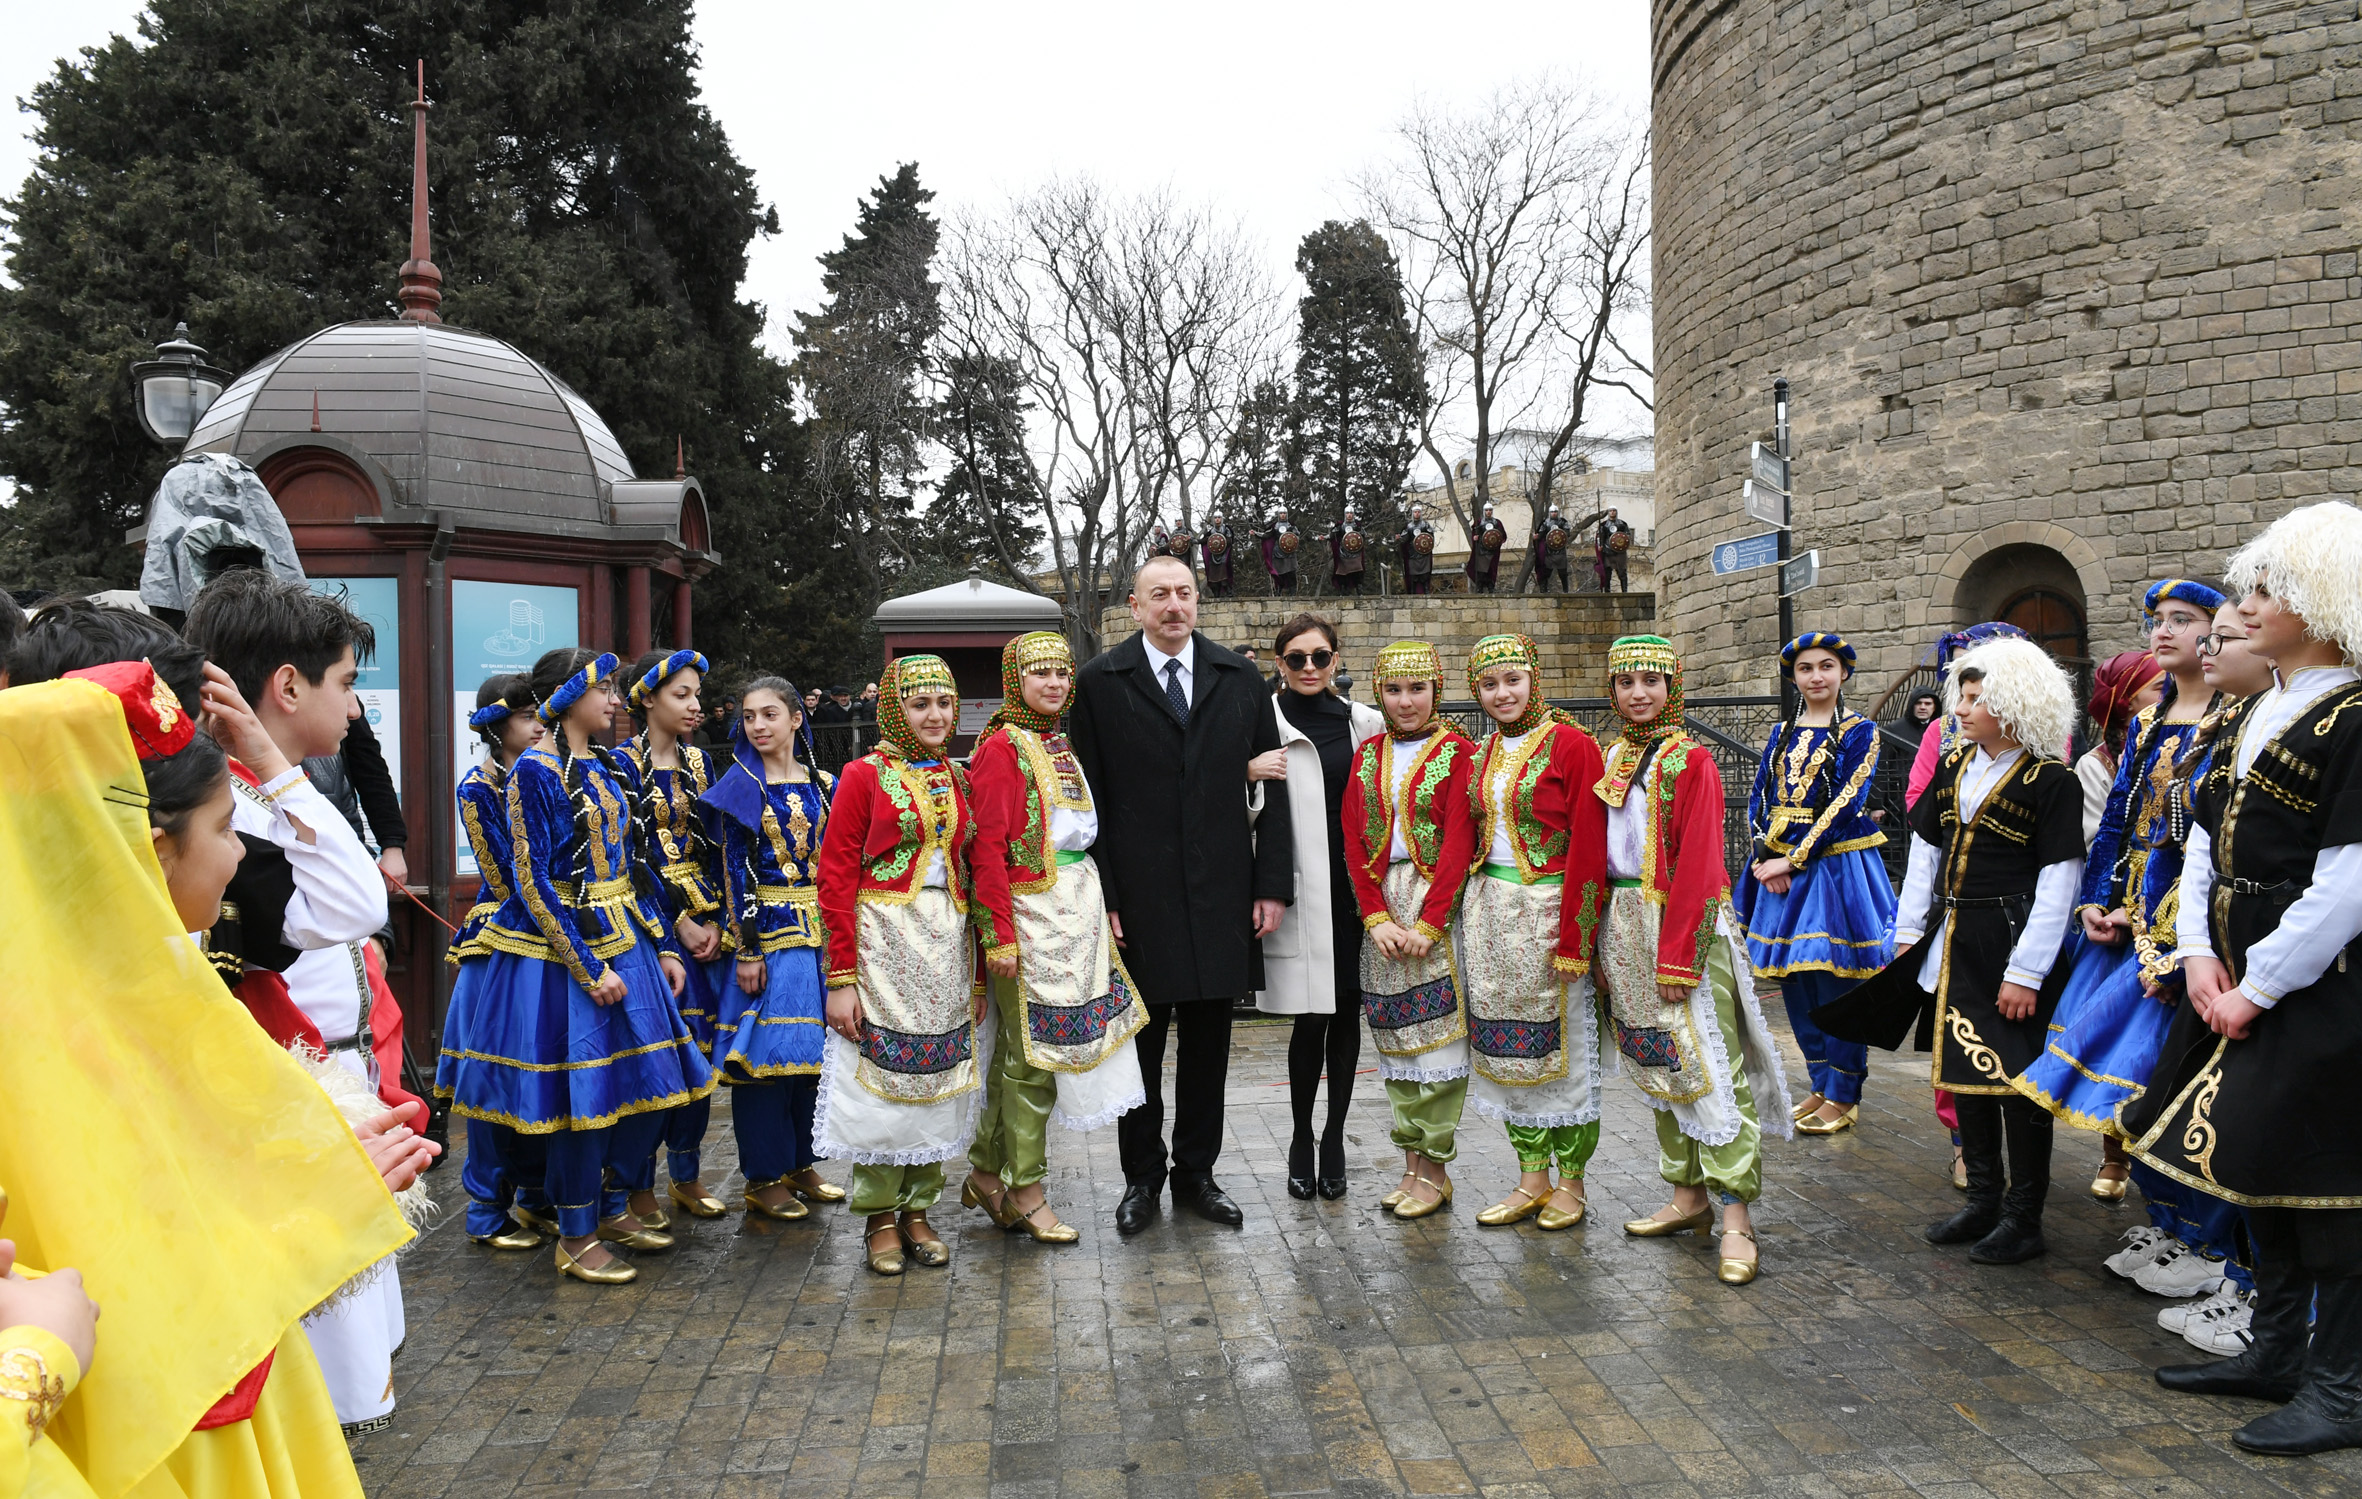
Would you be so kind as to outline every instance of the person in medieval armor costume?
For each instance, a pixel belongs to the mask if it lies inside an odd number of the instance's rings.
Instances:
[[[1303,536],[1293,524],[1286,507],[1282,506],[1276,512],[1269,526],[1261,533],[1260,542],[1263,563],[1269,577],[1273,595],[1296,593]]]
[[[1235,570],[1238,542],[1236,535],[1218,508],[1211,512],[1199,545],[1202,553],[1202,570],[1207,594],[1217,597],[1229,597],[1235,589]]]
[[[1494,505],[1488,501],[1483,507],[1480,519],[1471,536],[1469,552],[1464,567],[1470,593],[1491,593],[1496,589],[1502,551],[1507,539],[1506,527],[1496,518]]]
[[[1748,959],[1729,905],[1723,842],[1724,791],[1712,753],[1685,730],[1681,658],[1663,636],[1620,637],[1609,648],[1608,685],[1622,731],[1608,750],[1593,798],[1605,805],[1606,908],[1599,918],[1595,971],[1604,1021],[1630,1074],[1654,1110],[1660,1177],[1674,1188],[1669,1205],[1623,1226],[1628,1236],[1654,1238],[1718,1231],[1718,1279],[1739,1286],[1755,1279],[1760,1262],[1748,1206],[1761,1195],[1763,1132],[1788,1138],[1792,1113],[1780,1057],[1756,1002]]]
[[[1911,859],[1897,910],[1896,957],[1879,974],[1812,1014],[1825,1034],[1893,1050],[1916,1027],[1918,1047],[1935,1046],[1934,1084],[1954,1095],[1969,1204],[1925,1231],[1931,1244],[1968,1244],[1973,1262],[2013,1264],[2046,1252],[2040,1224],[2049,1184],[2053,1117],[2014,1088],[2014,1079],[2043,1054],[2070,965],[2060,960],[2084,866],[2079,783],[2057,754],[2075,719],[2072,686],[2048,653],[2030,640],[1998,637],[1961,654],[1948,669],[1947,700],[1963,735],[1911,811]]]
[[[2232,1433],[2244,1449],[2287,1456],[2362,1445],[2362,1146],[2350,1124],[2354,1083],[2362,1068],[2362,798],[2362,510],[2331,501],[2294,510],[2233,556],[2227,577],[2250,648],[2273,663],[2274,686],[2228,710],[2205,769],[2191,781],[2175,946],[2186,989],[2146,1091],[2117,1110],[2133,1158],[2184,1184],[2246,1208],[2257,1285],[2247,1349],[2223,1363],[2159,1369],[2167,1388],[2287,1402]]]
[[[1596,533],[1594,566],[1601,593],[1608,592],[1611,573],[1626,593],[1630,591],[1627,570],[1628,553],[1633,537],[1633,527],[1619,518],[1616,510],[1610,507],[1601,519]]]
[[[1398,552],[1407,593],[1423,595],[1432,590],[1433,563],[1436,535],[1433,523],[1427,519],[1424,507],[1415,504],[1410,507],[1404,530],[1398,541]]]
[[[1554,577],[1562,593],[1571,592],[1571,560],[1574,532],[1553,501],[1534,531],[1530,544],[1533,569],[1541,592],[1549,592]]]
[[[1336,591],[1341,594],[1359,594],[1367,569],[1367,540],[1358,507],[1348,506],[1338,524],[1332,527],[1328,538],[1331,561],[1331,578]]]

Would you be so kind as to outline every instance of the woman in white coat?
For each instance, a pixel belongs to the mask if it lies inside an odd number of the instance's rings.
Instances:
[[[1281,750],[1258,757],[1249,769],[1252,779],[1286,779],[1297,856],[1295,898],[1277,931],[1262,941],[1266,987],[1257,996],[1258,1010],[1296,1017],[1288,1055],[1293,1126],[1287,1190],[1297,1199],[1337,1199],[1345,1194],[1344,1126],[1360,1049],[1359,955],[1363,929],[1346,867],[1341,804],[1357,748],[1384,728],[1379,711],[1337,697],[1332,689],[1340,661],[1334,625],[1312,614],[1299,614],[1282,627],[1274,644],[1281,681],[1273,706],[1282,740]],[[1311,1121],[1324,1065],[1330,1085],[1328,1114],[1316,1161]]]

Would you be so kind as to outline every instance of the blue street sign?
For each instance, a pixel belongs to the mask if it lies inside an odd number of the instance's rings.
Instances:
[[[1711,561],[1713,572],[1718,575],[1733,573],[1773,565],[1778,562],[1779,536],[1774,532],[1720,543],[1713,549]]]

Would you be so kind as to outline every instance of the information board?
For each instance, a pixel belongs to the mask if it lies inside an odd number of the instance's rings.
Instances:
[[[315,577],[308,579],[315,592],[344,596],[350,608],[374,629],[374,651],[361,668],[355,683],[356,696],[378,742],[397,792],[402,786],[402,742],[399,580],[388,577]],[[364,839],[373,854],[380,851],[373,835],[365,831]]]
[[[450,585],[453,720],[453,785],[482,757],[481,740],[466,724],[475,707],[477,689],[488,676],[529,672],[542,653],[578,644],[578,593],[574,588],[458,580]],[[453,817],[458,875],[474,878],[478,871],[461,823]]]

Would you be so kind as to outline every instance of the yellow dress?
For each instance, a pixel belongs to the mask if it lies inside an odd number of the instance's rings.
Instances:
[[[15,1451],[6,1423],[24,1410],[0,1410],[0,1497],[281,1499],[362,1492],[298,1319],[411,1237],[381,1179],[331,1101],[226,991],[175,916],[147,829],[145,784],[118,698],[90,682],[64,680],[0,691],[0,908],[10,912],[9,982],[0,987],[0,1097],[8,1100],[9,1128],[0,1131],[0,1183],[11,1193],[0,1228],[27,1273],[73,1266],[103,1313],[91,1370],[77,1370],[42,1437]],[[199,1434],[196,1422],[265,1357],[276,1354],[253,1419]],[[10,1329],[0,1357],[40,1346],[53,1379],[71,1354],[33,1329]]]

